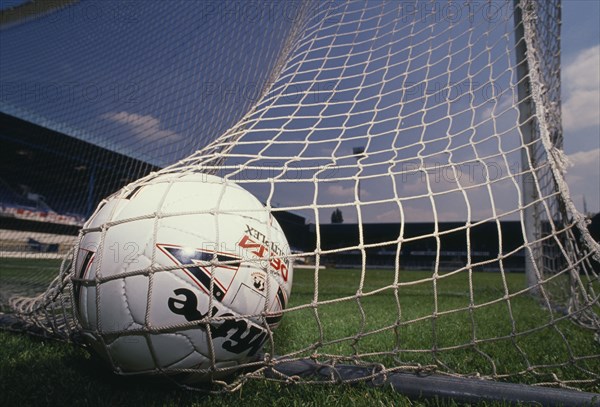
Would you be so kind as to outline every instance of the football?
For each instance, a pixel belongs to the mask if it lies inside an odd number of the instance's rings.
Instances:
[[[187,381],[206,381],[233,373],[240,364],[255,358],[272,331],[278,326],[291,293],[293,272],[287,240],[277,220],[253,195],[232,181],[201,173],[155,175],[128,185],[102,202],[83,227],[75,250],[72,271],[74,312],[85,341],[119,373],[178,374],[187,376]]]

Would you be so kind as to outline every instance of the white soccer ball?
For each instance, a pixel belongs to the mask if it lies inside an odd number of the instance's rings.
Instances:
[[[293,272],[286,238],[279,224],[255,197],[237,184],[215,176],[197,173],[185,175],[168,174],[130,185],[102,202],[84,226],[73,264],[75,312],[87,342],[120,373],[190,373],[186,369],[195,369],[191,379],[198,381],[224,376],[255,356],[281,318],[291,292]]]

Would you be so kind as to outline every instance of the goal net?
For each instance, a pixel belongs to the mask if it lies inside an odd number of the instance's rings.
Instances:
[[[588,232],[586,220],[573,204],[563,176],[568,163],[563,153],[560,99],[560,2],[521,0],[448,3],[439,1],[343,2],[207,2],[201,6],[172,2],[57,2],[57,8],[40,12],[3,11],[2,48],[0,71],[4,82],[0,110],[6,115],[66,135],[52,147],[67,158],[47,164],[46,171],[66,171],[62,166],[81,159],[97,148],[114,152],[96,165],[115,175],[102,181],[112,193],[136,177],[145,176],[120,193],[155,182],[157,175],[202,172],[231,180],[252,192],[284,227],[296,269],[294,287],[279,329],[271,334],[259,356],[229,388],[252,378],[315,382],[277,367],[305,359],[325,369],[327,382],[352,381],[387,376],[395,372],[434,372],[449,375],[598,390],[600,363],[599,245]],[[81,328],[73,317],[72,292],[78,284],[68,248],[76,239],[65,236],[61,270],[47,288],[49,271],[32,267],[20,274],[2,271],[1,304],[14,329],[32,330],[75,341]],[[74,189],[81,184],[58,183],[63,190],[48,191],[58,206],[84,207],[90,195]],[[3,249],[4,255],[40,259],[53,254]],[[22,231],[2,230],[2,241],[14,246]],[[363,366],[362,375],[344,376],[336,366]],[[174,366],[155,373],[182,373]],[[139,273],[162,273],[150,268]]]

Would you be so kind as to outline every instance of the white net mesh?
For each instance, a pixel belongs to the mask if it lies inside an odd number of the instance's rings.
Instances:
[[[232,387],[283,361],[310,358],[326,366],[347,363],[372,366],[373,377],[401,370],[433,370],[448,374],[597,389],[600,369],[598,279],[599,248],[570,199],[562,174],[566,162],[561,153],[559,3],[523,0],[514,4],[507,2],[357,2],[257,4],[258,18],[250,19],[243,3],[211,4],[212,9],[188,7],[182,17],[169,2],[133,3],[137,25],[114,18],[115,27],[64,17],[90,10],[95,2],[83,2],[26,24],[8,26],[1,37],[9,58],[1,58],[2,77],[13,86],[2,100],[2,111],[155,165],[181,160],[126,187],[118,195],[124,198],[140,187],[161,184],[160,175],[215,174],[252,192],[276,218],[299,215],[308,223],[284,227],[293,254],[284,256],[305,266],[296,270],[294,288],[280,327],[272,333],[265,318],[260,326],[268,333],[262,355],[246,364],[255,370],[239,377]],[[12,297],[9,310],[23,321],[65,338],[87,332],[73,317],[74,289],[91,284],[99,293],[113,281],[148,276],[147,311],[151,308],[154,279],[173,270],[153,264],[109,277],[81,279],[68,254],[59,276],[39,298]],[[91,107],[64,100],[33,99],[17,89],[39,82],[37,70],[23,71],[23,64],[37,59],[50,60],[49,77],[83,83],[92,75],[97,84],[111,83],[112,76],[136,85],[144,96],[132,111],[126,100],[103,97]],[[137,332],[145,338],[194,325],[149,326],[148,311]],[[154,222],[153,249],[163,217],[177,216],[160,206],[146,218]],[[45,36],[64,44],[63,55],[44,56]],[[103,65],[93,61],[117,36],[129,38],[113,49]],[[4,295],[30,285],[5,275]],[[97,329],[105,344],[132,331]],[[153,365],[152,373],[189,373],[195,369]],[[78,62],[73,53],[82,58],[76,69],[64,70],[59,61]],[[209,316],[205,324],[223,324],[232,317]],[[215,365],[213,339],[208,339],[210,352],[203,354]],[[345,223],[328,223],[337,208]],[[160,28],[174,20],[168,41]],[[109,219],[102,230],[101,243],[114,223]],[[245,211],[244,205],[214,214]],[[128,371],[113,361],[113,366],[123,374]],[[281,373],[275,379],[297,380]],[[88,227],[79,236],[97,231]],[[210,291],[217,284],[212,273]],[[140,221],[134,217],[116,223]],[[250,96],[242,94],[252,84]]]

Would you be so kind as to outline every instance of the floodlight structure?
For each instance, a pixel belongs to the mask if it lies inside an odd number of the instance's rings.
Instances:
[[[354,156],[355,156],[358,163],[361,158],[367,157],[364,153],[364,148],[365,147],[362,146],[358,147],[354,147],[352,151]],[[358,198],[360,201],[361,197],[360,179],[358,179],[357,182],[357,192]]]

